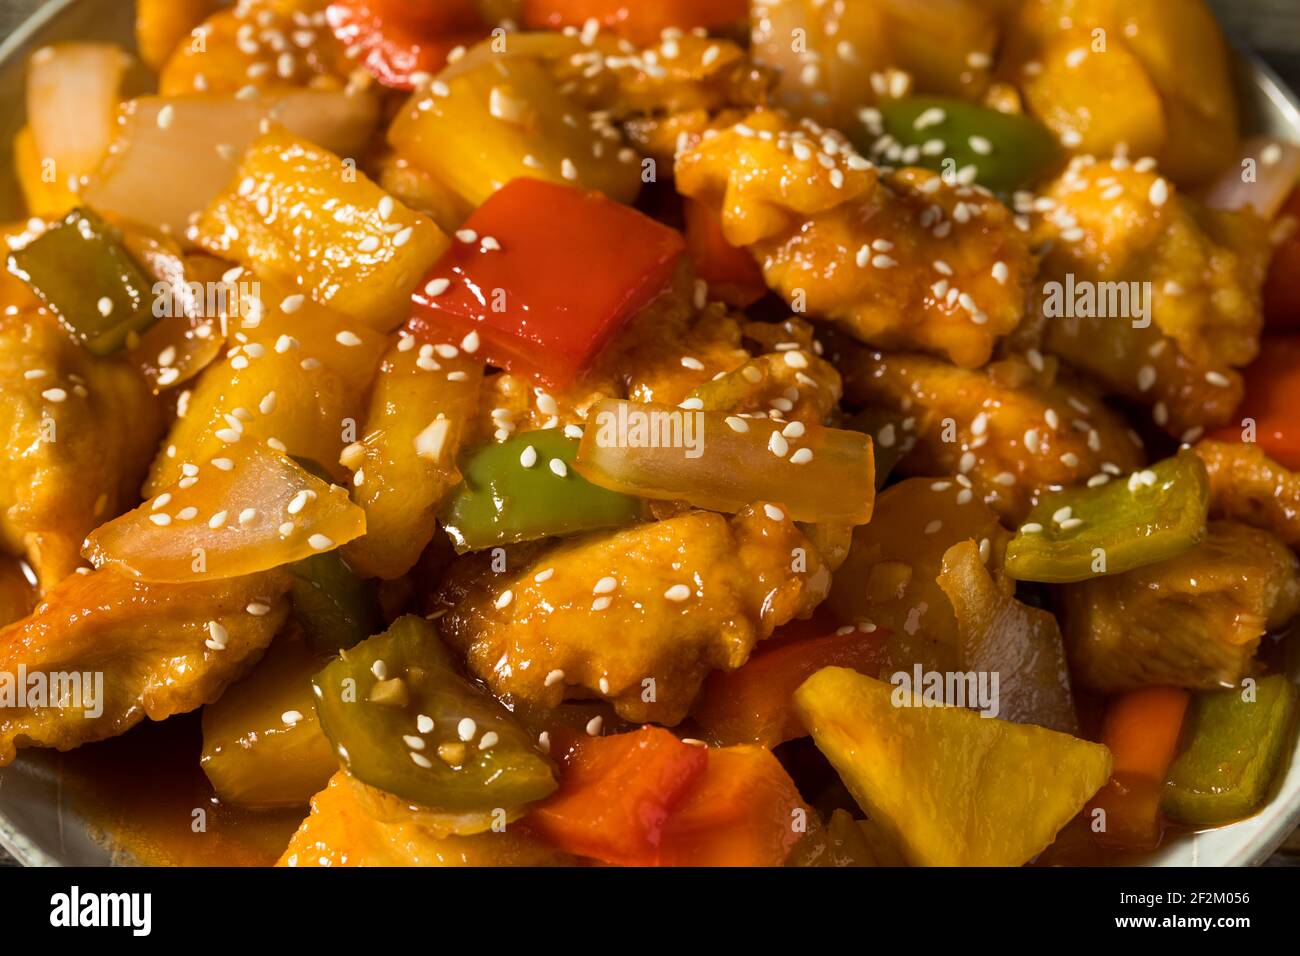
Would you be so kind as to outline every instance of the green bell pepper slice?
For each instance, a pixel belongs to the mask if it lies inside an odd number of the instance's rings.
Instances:
[[[562,428],[523,433],[476,450],[460,465],[464,480],[443,509],[440,520],[460,553],[506,544],[631,524],[641,519],[640,499],[596,486],[583,478],[571,467],[579,447],[579,439],[567,437]]]
[[[1209,500],[1208,475],[1198,455],[1188,449],[1126,479],[1118,478],[1097,487],[1068,489],[1042,498],[1006,549],[1005,569],[1013,579],[1049,583],[1075,583],[1105,574],[1116,574],[1170,558],[1191,548],[1204,537]]]
[[[463,676],[431,621],[413,614],[398,618],[387,630],[343,652],[312,679],[320,724],[346,770],[363,783],[426,809],[451,833],[480,832],[492,826],[494,811],[503,810],[512,819],[528,804],[546,797],[557,788],[553,764],[539,751],[535,739],[501,703]]]
[[[1060,157],[1062,151],[1052,133],[1042,124],[1028,117],[1006,113],[960,100],[936,97],[909,97],[884,102],[879,107],[885,131],[903,147],[916,146],[921,153],[914,164],[943,173],[945,160],[953,160],[957,171],[971,165],[977,170],[975,181],[997,194],[1005,195],[1028,187],[1041,179]]]
[[[337,550],[307,557],[287,566],[292,576],[291,597],[294,617],[303,631],[309,647],[314,651],[335,652],[349,648],[379,632],[384,625],[374,582],[360,579]]]
[[[1182,823],[1200,826],[1222,824],[1245,817],[1263,803],[1292,740],[1292,727],[1297,695],[1296,687],[1283,675],[1274,675],[1258,680],[1254,701],[1246,701],[1240,689],[1200,694],[1195,698],[1188,724],[1186,749],[1177,757],[1166,779],[1162,808],[1168,817]]]
[[[156,321],[152,308],[154,283],[126,251],[114,229],[88,209],[76,209],[22,249],[11,253],[6,264],[10,272],[26,283],[90,353],[101,356],[113,354],[125,346],[132,333],[140,334]]]

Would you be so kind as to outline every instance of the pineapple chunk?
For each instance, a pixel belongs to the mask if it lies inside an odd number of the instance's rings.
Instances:
[[[389,143],[410,162],[431,172],[475,207],[511,179],[527,177],[597,189],[619,202],[632,203],[640,189],[640,168],[632,154],[623,151],[621,138],[608,127],[600,128],[579,104],[564,95],[546,69],[535,58],[495,57],[471,69],[446,70],[439,80],[446,95],[416,93],[389,131]]]
[[[180,480],[193,467],[229,452],[233,446],[265,445],[318,463],[339,479],[348,477],[338,464],[339,453],[352,442],[365,407],[364,398],[387,340],[361,323],[347,320],[276,283],[254,279],[248,284],[254,293],[240,298],[239,316],[228,316],[232,346],[224,361],[210,364],[179,411],[161,453],[155,458],[143,493],[150,497]]]
[[[269,279],[295,284],[315,301],[387,332],[406,316],[411,290],[450,243],[436,225],[393,199],[350,163],[279,128],[263,135],[249,147],[234,178],[203,212],[197,227],[197,241],[216,255],[237,260]]]
[[[906,707],[894,704],[905,690],[843,668],[824,668],[812,676],[795,692],[795,706],[820,748],[834,766],[864,811],[886,831],[912,865],[1016,866],[1029,861],[1051,843],[1058,832],[1109,778],[1113,759],[1106,747],[1038,727],[986,718],[963,708],[921,705],[920,697],[904,697]]]
[[[389,348],[373,386],[353,498],[365,510],[367,535],[352,543],[345,554],[354,568],[365,577],[396,578],[409,571],[433,537],[436,527],[436,512],[447,491],[461,480],[456,461],[465,427],[477,409],[484,365],[463,351],[451,358],[428,355],[429,345],[416,349],[411,338],[402,337]]]

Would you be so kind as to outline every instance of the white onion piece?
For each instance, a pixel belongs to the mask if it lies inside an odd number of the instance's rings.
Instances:
[[[43,160],[53,160],[55,174],[61,183],[75,185],[75,179],[88,174],[95,168],[109,147],[114,131],[114,123],[122,79],[132,60],[125,52],[111,44],[70,43],[44,47],[29,59],[27,78],[27,114],[38,156]]]
[[[1251,208],[1266,220],[1273,220],[1300,178],[1300,146],[1267,137],[1253,137],[1242,143],[1238,161],[1218,178],[1207,190],[1205,201],[1212,208],[1223,210],[1236,210]],[[1247,160],[1254,161],[1248,166]]]
[[[232,177],[245,150],[264,128],[264,123],[278,122],[294,133],[343,156],[355,155],[367,144],[378,118],[377,100],[367,92],[301,90],[246,100],[222,94],[192,94],[173,97],[145,97],[123,104],[120,134],[81,194],[92,208],[183,237],[193,215],[202,210]]]

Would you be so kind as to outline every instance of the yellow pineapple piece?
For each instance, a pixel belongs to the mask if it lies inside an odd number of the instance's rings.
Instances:
[[[393,199],[357,169],[356,165],[279,128],[252,142],[232,180],[201,215],[196,240],[215,255],[236,260],[266,278],[296,287],[315,301],[382,331],[389,331],[406,317],[411,290],[450,243],[436,225]]]
[[[824,668],[805,681],[795,693],[796,708],[819,748],[834,766],[864,811],[886,831],[912,865],[1018,866],[1030,860],[1052,842],[1056,834],[1110,777],[1112,758],[1106,747],[1036,726],[1010,723],[959,707],[923,706],[919,694],[842,668]]]

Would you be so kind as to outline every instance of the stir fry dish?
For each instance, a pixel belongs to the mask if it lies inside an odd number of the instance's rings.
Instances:
[[[283,865],[974,866],[1136,861],[1185,832],[1241,821],[1269,803],[1296,743],[1292,624],[1300,617],[1300,147],[1242,133],[1226,41],[1200,0],[239,0],[139,0],[134,48],[80,41],[41,48],[28,61],[25,124],[11,146],[28,218],[7,225],[0,291],[0,419],[7,444],[0,503],[0,766],[48,749],[93,755],[140,739],[150,789],[199,777],[205,813],[238,845],[238,820],[289,820],[265,861]],[[181,841],[206,839],[187,808],[165,822]],[[182,729],[180,749],[148,749],[158,721]]]

